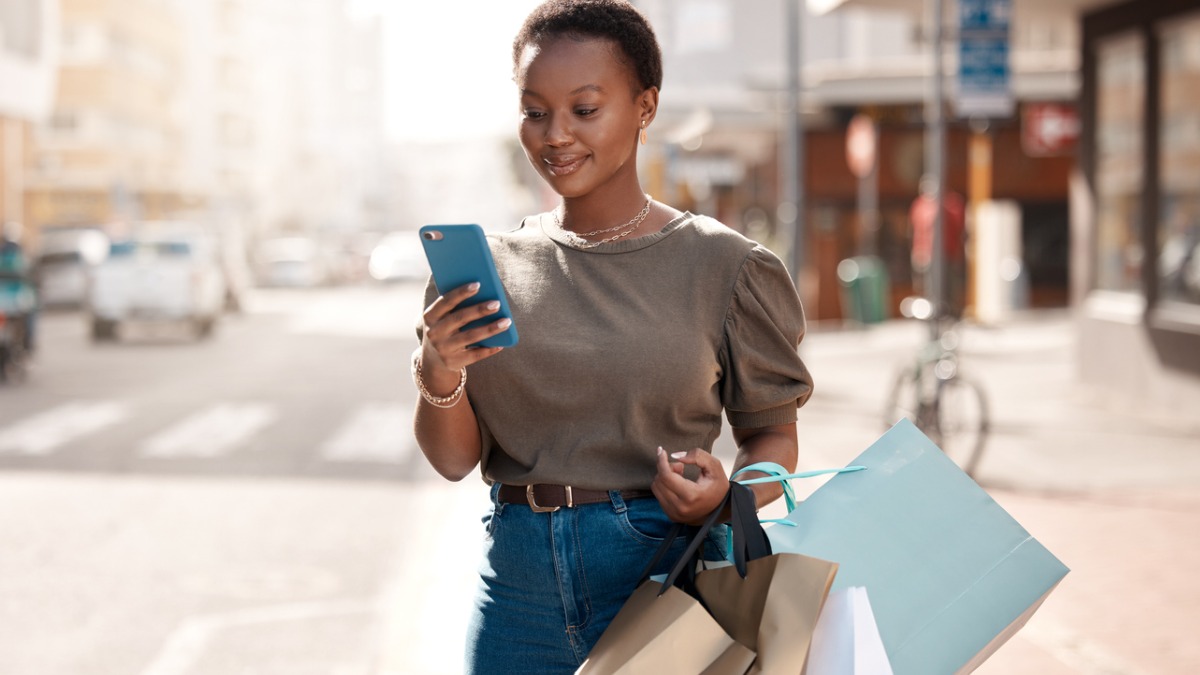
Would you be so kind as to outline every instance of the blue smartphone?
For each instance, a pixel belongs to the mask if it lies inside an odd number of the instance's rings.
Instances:
[[[467,324],[462,330],[473,329],[512,316],[484,231],[477,224],[451,224],[447,225],[426,225],[418,231],[438,292],[443,295],[470,282],[480,282],[480,290],[462,306],[468,306],[497,299],[501,304],[498,312]],[[510,347],[518,343],[518,335],[515,323],[503,332],[487,338],[471,346],[496,347]]]

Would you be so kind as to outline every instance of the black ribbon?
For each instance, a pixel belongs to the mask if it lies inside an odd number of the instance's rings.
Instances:
[[[666,577],[659,591],[660,596],[671,586],[675,586],[699,599],[695,583],[698,567],[703,564],[701,549],[708,535],[727,505],[730,509],[730,526],[733,542],[734,564],[740,576],[746,577],[748,561],[772,555],[770,542],[764,529],[758,519],[753,491],[749,487],[731,480],[725,497],[700,526],[692,526],[676,523],[672,528],[641,575],[643,581],[648,579],[653,571],[669,552],[676,539],[686,536],[688,543],[687,548]]]

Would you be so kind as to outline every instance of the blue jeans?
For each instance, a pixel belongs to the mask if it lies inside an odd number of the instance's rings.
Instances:
[[[536,513],[526,504],[506,504],[497,502],[498,483],[492,487],[492,509],[484,519],[486,537],[478,590],[467,639],[465,672],[469,675],[492,675],[550,673],[574,673],[640,580],[639,576],[673,525],[654,498],[624,500],[617,491],[611,492],[609,502],[580,505],[548,513]],[[703,550],[706,560],[725,559],[727,527],[714,527]],[[667,573],[687,544],[681,536],[674,544],[672,551],[653,573]]]

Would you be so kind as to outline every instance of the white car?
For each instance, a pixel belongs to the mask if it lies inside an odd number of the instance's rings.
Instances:
[[[83,305],[87,298],[89,280],[92,268],[106,257],[109,245],[108,237],[99,228],[49,228],[41,234],[40,248],[34,259],[38,289],[39,304],[50,307],[78,307]]]
[[[107,258],[94,268],[88,301],[93,341],[114,340],[120,324],[139,322],[171,322],[188,324],[198,338],[210,335],[225,305],[226,291],[224,277],[214,240],[200,234],[148,228],[145,232],[112,242]]]
[[[256,254],[256,273],[259,285],[271,287],[311,288],[328,284],[331,280],[331,273],[328,255],[315,240],[302,236],[290,236],[266,240],[258,246]]]
[[[406,281],[426,281],[430,274],[430,269],[417,231],[399,231],[388,234],[373,248],[368,265],[368,270],[371,277],[381,282]]]

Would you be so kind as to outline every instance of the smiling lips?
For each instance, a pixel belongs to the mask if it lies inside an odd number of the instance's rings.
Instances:
[[[585,156],[559,156],[544,159],[548,172],[555,176],[564,176],[569,175],[577,171],[587,157]]]

